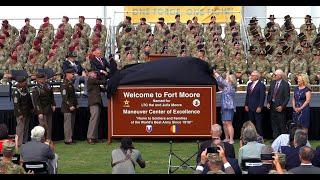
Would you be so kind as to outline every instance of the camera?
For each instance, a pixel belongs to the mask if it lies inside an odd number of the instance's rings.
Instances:
[[[220,153],[217,151],[221,149],[218,147],[208,147],[207,150],[207,154],[212,153]]]
[[[261,160],[274,160],[273,156],[276,154],[273,153],[271,154],[261,154]]]

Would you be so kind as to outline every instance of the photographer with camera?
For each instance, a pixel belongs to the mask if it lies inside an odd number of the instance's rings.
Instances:
[[[220,74],[219,75],[214,67],[213,72],[213,74],[217,81],[218,85],[219,88],[222,89],[221,108],[222,119],[224,132],[225,134],[225,138],[224,142],[229,142],[230,144],[234,144],[234,139],[233,141],[234,133],[234,129],[232,123],[234,115],[235,110],[236,112],[236,107],[234,102],[236,89],[237,85],[236,77],[232,74],[227,73],[226,78],[227,79],[223,79]]]
[[[209,147],[204,151],[201,154],[201,160],[199,164],[196,169],[195,174],[200,174],[204,171],[204,167],[207,165],[208,165],[209,171],[208,170],[207,174],[235,174],[235,172],[234,170],[228,161],[225,155],[224,149],[219,145],[214,146],[216,147]]]

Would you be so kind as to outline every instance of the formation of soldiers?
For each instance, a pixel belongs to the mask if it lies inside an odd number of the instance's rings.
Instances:
[[[283,25],[276,24],[274,15],[270,15],[269,21],[264,28],[259,27],[257,18],[253,17],[246,28],[250,45],[248,53],[244,52],[244,44],[240,37],[240,25],[233,14],[223,30],[221,24],[217,23],[215,15],[211,17],[210,22],[206,25],[198,23],[198,18],[194,17],[185,24],[180,21],[180,15],[175,15],[175,22],[167,24],[164,18],[160,17],[153,30],[147,22],[147,19],[142,17],[138,25],[134,25],[131,21],[131,17],[127,16],[116,28],[116,40],[118,51],[120,55],[119,69],[131,64],[147,62],[150,54],[158,54],[178,56],[193,56],[205,60],[212,66],[216,66],[219,73],[224,74],[228,72],[235,74],[239,83],[247,83],[249,71],[258,70],[261,74],[266,84],[271,81],[275,69],[280,68],[285,72],[291,84],[296,84],[296,76],[300,73],[305,73],[309,75],[311,84],[319,84],[320,74],[319,58],[320,42],[320,33],[318,33],[310,15],[305,16],[305,22],[300,28],[300,33],[298,34],[289,14],[285,16]],[[40,27],[38,33],[30,23],[30,19],[25,19],[26,25],[19,31],[6,20],[2,22],[0,33],[0,67],[6,75],[1,81],[6,84],[10,78],[10,71],[25,69],[33,80],[35,79],[36,69],[43,68],[52,68],[56,74],[62,73],[61,65],[65,59],[67,51],[76,51],[77,59],[86,70],[90,68],[91,53],[97,48],[101,49],[104,57],[106,51],[107,29],[100,19],[96,19],[96,25],[92,28],[86,23],[84,16],[79,16],[79,22],[72,27],[68,22],[69,18],[64,16],[54,35],[54,26],[50,22],[48,17],[44,18],[44,22]],[[224,30],[224,39],[221,35]],[[54,77],[59,80],[60,76]]]
[[[48,68],[52,69],[57,75],[62,74],[61,66],[66,57],[67,52],[72,51],[77,52],[77,60],[81,62],[85,68],[91,64],[85,59],[97,48],[101,48],[104,54],[106,49],[107,29],[105,25],[103,25],[101,19],[96,19],[96,24],[92,29],[85,21],[85,17],[79,15],[79,23],[75,24],[73,28],[68,22],[69,18],[66,16],[62,16],[62,23],[57,27],[56,34],[53,25],[49,22],[49,17],[45,17],[37,33],[36,30],[30,23],[30,18],[25,18],[25,25],[21,28],[20,32],[6,20],[2,20],[2,26],[0,32],[0,69],[5,75],[1,82],[2,84],[6,84],[9,80],[11,76],[11,70],[26,70],[30,78],[35,80],[36,71],[37,69]],[[61,76],[55,76],[55,79],[60,80]]]

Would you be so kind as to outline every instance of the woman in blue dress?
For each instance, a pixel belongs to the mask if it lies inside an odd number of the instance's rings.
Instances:
[[[231,144],[234,144],[234,129],[232,123],[235,110],[236,112],[236,107],[234,102],[236,89],[237,84],[236,77],[227,73],[226,78],[227,79],[223,79],[214,69],[214,75],[217,81],[219,88],[221,88],[222,89],[221,106],[222,119],[224,132],[225,134],[225,138],[224,142],[227,142]]]
[[[296,124],[300,124],[307,132],[310,124],[310,109],[309,104],[311,100],[311,90],[309,87],[309,80],[307,75],[305,74],[301,74],[300,76],[299,74],[297,81],[298,81],[298,85],[299,86],[294,89],[294,98],[292,98],[293,114],[293,120]]]

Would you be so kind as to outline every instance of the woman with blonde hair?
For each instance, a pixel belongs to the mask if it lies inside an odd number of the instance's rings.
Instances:
[[[225,134],[225,138],[224,142],[229,142],[230,144],[234,144],[234,129],[232,123],[234,115],[235,110],[236,112],[236,107],[234,102],[236,89],[237,84],[236,77],[232,74],[227,73],[226,78],[227,79],[224,79],[218,74],[216,70],[214,70],[213,73],[217,81],[218,85],[222,90],[221,107],[222,119],[224,132]]]
[[[293,121],[297,124],[301,125],[305,129],[307,132],[310,124],[310,111],[309,104],[311,100],[311,90],[310,88],[308,75],[304,74],[300,74],[297,79],[298,83],[298,87],[295,87],[294,92],[294,97],[292,98],[293,116]]]

